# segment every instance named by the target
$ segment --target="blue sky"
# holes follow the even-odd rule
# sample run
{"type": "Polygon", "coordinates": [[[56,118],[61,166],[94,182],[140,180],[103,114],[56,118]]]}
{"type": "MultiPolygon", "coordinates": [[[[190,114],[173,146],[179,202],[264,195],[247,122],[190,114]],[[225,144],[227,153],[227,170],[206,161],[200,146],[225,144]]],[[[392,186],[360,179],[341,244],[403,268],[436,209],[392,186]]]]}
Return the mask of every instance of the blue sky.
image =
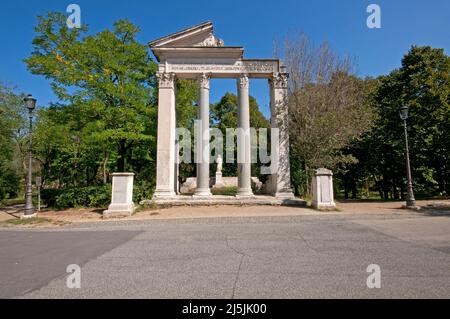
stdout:
{"type": "MultiPolygon", "coordinates": [[[[0,28],[2,44],[0,50],[0,81],[16,85],[19,91],[31,93],[38,98],[38,104],[44,106],[55,100],[48,81],[42,77],[29,74],[22,60],[30,54],[32,48],[31,43],[34,33],[33,29],[37,22],[36,17],[50,11],[65,12],[68,4],[75,3],[81,6],[82,23],[87,23],[92,33],[111,27],[113,22],[121,18],[127,18],[142,28],[137,40],[143,43],[190,26],[209,20],[214,23],[215,34],[225,41],[225,45],[244,45],[246,58],[270,58],[273,54],[273,40],[293,31],[304,31],[316,44],[327,40],[339,54],[348,54],[357,58],[358,64],[358,72],[360,76],[376,76],[389,73],[393,69],[399,67],[402,56],[406,53],[412,44],[429,45],[445,49],[446,53],[450,55],[450,0],[308,0],[294,0],[250,1],[238,0],[216,1],[198,1],[176,0],[165,1],[139,0],[116,1],[52,0],[2,0],[0,4],[0,28]],[[366,25],[367,14],[366,9],[371,2],[381,6],[382,29],[369,29],[366,25]]],[[[264,113],[268,116],[268,91],[267,82],[262,80],[251,80],[250,93],[256,97],[264,113]]],[[[234,80],[213,80],[211,84],[211,101],[216,103],[226,91],[236,92],[234,80]]]]}

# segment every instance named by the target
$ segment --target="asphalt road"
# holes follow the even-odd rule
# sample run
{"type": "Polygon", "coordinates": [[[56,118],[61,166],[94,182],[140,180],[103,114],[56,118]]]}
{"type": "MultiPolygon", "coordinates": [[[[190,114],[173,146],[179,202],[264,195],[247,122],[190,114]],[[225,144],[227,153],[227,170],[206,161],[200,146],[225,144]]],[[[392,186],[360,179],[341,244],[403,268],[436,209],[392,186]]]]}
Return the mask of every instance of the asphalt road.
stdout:
{"type": "Polygon", "coordinates": [[[0,230],[0,298],[47,298],[450,298],[450,216],[425,216],[415,213],[403,213],[394,215],[356,215],[348,216],[328,215],[284,217],[227,218],[133,222],[113,222],[53,230],[0,230]],[[78,263],[81,267],[81,289],[71,289],[66,286],[66,266],[78,263]],[[366,271],[368,264],[378,264],[381,270],[381,288],[369,289],[366,284],[369,275],[366,271]]]}

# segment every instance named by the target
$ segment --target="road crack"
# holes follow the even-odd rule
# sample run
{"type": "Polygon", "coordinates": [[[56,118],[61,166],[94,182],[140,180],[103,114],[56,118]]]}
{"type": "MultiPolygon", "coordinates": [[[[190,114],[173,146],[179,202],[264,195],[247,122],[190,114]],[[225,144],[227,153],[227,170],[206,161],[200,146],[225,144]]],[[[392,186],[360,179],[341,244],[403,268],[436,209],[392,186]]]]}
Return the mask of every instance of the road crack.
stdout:
{"type": "Polygon", "coordinates": [[[247,256],[246,254],[238,250],[231,246],[228,240],[228,237],[225,238],[225,239],[227,247],[234,251],[234,252],[240,256],[239,264],[238,267],[233,285],[232,293],[231,295],[231,299],[234,299],[236,290],[237,282],[238,282],[242,264],[243,262],[244,257],[247,256]]]}
{"type": "Polygon", "coordinates": [[[310,245],[308,241],[300,234],[302,233],[297,232],[297,234],[300,238],[305,244],[307,247],[316,253],[318,253],[318,251],[310,245]]]}

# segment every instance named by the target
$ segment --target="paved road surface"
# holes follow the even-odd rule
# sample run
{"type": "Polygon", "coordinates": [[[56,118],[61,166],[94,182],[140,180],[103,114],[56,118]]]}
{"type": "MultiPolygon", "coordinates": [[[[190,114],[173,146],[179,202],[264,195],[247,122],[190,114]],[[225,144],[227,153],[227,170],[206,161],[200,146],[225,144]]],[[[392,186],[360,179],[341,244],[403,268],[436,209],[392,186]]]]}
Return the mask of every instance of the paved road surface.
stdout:
{"type": "Polygon", "coordinates": [[[450,216],[425,216],[415,213],[400,213],[392,215],[356,215],[346,216],[328,215],[284,217],[225,218],[134,222],[113,222],[52,230],[0,230],[0,297],[51,298],[325,298],[426,298],[450,298],[450,216]],[[81,289],[66,288],[66,266],[73,263],[81,265],[81,289]],[[381,268],[381,289],[368,289],[366,285],[367,274],[366,269],[369,264],[378,264],[381,268]]]}

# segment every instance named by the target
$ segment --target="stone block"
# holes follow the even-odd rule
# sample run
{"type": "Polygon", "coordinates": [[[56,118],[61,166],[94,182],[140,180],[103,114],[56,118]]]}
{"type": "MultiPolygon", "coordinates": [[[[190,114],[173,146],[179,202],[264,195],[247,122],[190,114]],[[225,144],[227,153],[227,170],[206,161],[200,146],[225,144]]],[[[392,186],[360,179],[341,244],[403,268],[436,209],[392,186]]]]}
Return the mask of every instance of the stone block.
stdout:
{"type": "Polygon", "coordinates": [[[334,201],[333,182],[332,178],[333,174],[332,171],[325,168],[320,168],[315,170],[313,178],[313,185],[312,189],[313,193],[312,207],[319,209],[335,209],[336,205],[334,201]]]}
{"type": "Polygon", "coordinates": [[[112,217],[129,216],[134,213],[135,206],[133,202],[133,185],[134,173],[112,173],[112,193],[111,204],[109,205],[108,209],[103,212],[103,217],[105,218],[112,217]]]}

